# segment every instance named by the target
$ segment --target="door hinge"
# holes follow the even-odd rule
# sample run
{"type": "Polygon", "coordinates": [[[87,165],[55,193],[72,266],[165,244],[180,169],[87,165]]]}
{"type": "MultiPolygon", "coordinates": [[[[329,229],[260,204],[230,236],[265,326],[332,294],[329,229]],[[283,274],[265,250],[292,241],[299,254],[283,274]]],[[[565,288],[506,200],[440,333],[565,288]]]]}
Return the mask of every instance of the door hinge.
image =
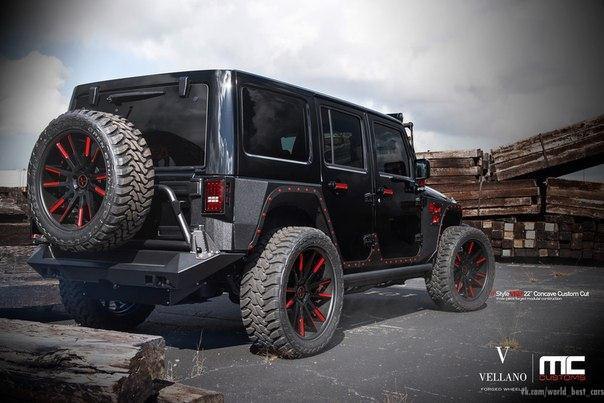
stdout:
{"type": "Polygon", "coordinates": [[[374,193],[365,193],[364,197],[364,201],[367,203],[371,203],[372,204],[376,203],[377,197],[378,196],[374,193]]]}
{"type": "Polygon", "coordinates": [[[375,234],[367,234],[363,236],[363,243],[368,247],[372,247],[376,245],[377,241],[375,234]]]}
{"type": "Polygon", "coordinates": [[[416,197],[415,200],[415,206],[417,207],[421,207],[422,205],[422,198],[420,197],[416,197]]]}
{"type": "Polygon", "coordinates": [[[421,233],[419,233],[415,235],[415,242],[419,244],[421,244],[423,241],[423,234],[421,233]]]}

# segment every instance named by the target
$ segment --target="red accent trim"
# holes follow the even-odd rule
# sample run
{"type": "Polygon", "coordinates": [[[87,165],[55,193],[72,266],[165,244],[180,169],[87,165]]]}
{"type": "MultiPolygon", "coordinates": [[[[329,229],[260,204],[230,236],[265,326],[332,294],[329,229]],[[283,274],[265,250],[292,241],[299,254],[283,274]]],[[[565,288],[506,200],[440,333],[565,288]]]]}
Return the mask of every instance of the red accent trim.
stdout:
{"type": "Polygon", "coordinates": [[[49,181],[47,182],[43,182],[43,187],[46,188],[51,187],[55,187],[59,186],[61,182],[57,181],[49,181]]]}
{"type": "Polygon", "coordinates": [[[49,208],[49,212],[52,214],[53,213],[60,207],[64,204],[65,200],[63,197],[59,199],[49,208]]]}
{"type": "Polygon", "coordinates": [[[94,192],[103,197],[105,197],[106,193],[103,189],[96,185],[94,187],[94,192]]]}
{"type": "Polygon", "coordinates": [[[486,261],[487,259],[486,257],[482,256],[478,258],[475,263],[477,264],[475,265],[480,265],[486,261]]]}
{"type": "Polygon", "coordinates": [[[474,241],[470,241],[469,245],[468,243],[468,248],[467,253],[470,254],[474,248],[474,241]]]}
{"type": "Polygon", "coordinates": [[[316,295],[318,296],[317,297],[321,299],[325,299],[327,300],[332,298],[332,294],[326,293],[320,293],[316,295]]]}
{"type": "Polygon", "coordinates": [[[348,190],[348,185],[347,183],[335,182],[334,183],[333,187],[335,191],[336,190],[348,190]]]}
{"type": "Polygon", "coordinates": [[[442,206],[438,203],[431,201],[430,201],[428,205],[428,210],[432,217],[431,218],[431,224],[435,225],[439,223],[440,223],[442,216],[442,206]]]}
{"type": "Polygon", "coordinates": [[[326,321],[325,320],[325,317],[319,309],[315,306],[314,308],[313,306],[313,313],[318,320],[322,322],[326,321]]]}
{"type": "Polygon", "coordinates": [[[426,185],[426,179],[418,179],[417,182],[418,183],[418,187],[425,187],[426,185]]]}
{"type": "Polygon", "coordinates": [[[388,197],[390,197],[394,195],[394,190],[389,188],[384,188],[382,194],[383,192],[383,196],[388,197]]]}
{"type": "Polygon", "coordinates": [[[63,157],[65,159],[69,159],[70,157],[69,155],[60,142],[59,142],[55,144],[57,145],[56,146],[63,157]]]}
{"type": "Polygon", "coordinates": [[[91,141],[90,137],[87,136],[85,142],[84,156],[89,158],[91,146],[91,141]]]}
{"type": "Polygon", "coordinates": [[[297,327],[298,332],[301,337],[304,337],[305,335],[305,326],[304,319],[301,315],[298,320],[297,327]]]}
{"type": "Polygon", "coordinates": [[[299,263],[298,268],[300,273],[304,272],[303,271],[303,253],[300,253],[299,258],[299,263]]]}
{"type": "Polygon", "coordinates": [[[78,227],[82,227],[83,225],[84,214],[84,210],[83,207],[79,207],[78,213],[77,224],[78,227]]]}
{"type": "Polygon", "coordinates": [[[60,169],[50,166],[46,165],[44,168],[47,172],[52,173],[57,175],[61,175],[61,173],[60,169]]]}
{"type": "Polygon", "coordinates": [[[315,273],[322,267],[325,262],[325,260],[323,256],[321,256],[319,260],[315,265],[312,272],[315,273]]]}
{"type": "Polygon", "coordinates": [[[294,298],[293,298],[289,300],[287,300],[285,307],[286,309],[290,309],[294,304],[294,298]]]}
{"type": "Polygon", "coordinates": [[[107,178],[107,174],[105,173],[99,173],[101,174],[97,174],[95,177],[96,180],[106,180],[107,178]]]}
{"type": "Polygon", "coordinates": [[[93,155],[91,159],[91,163],[92,162],[94,163],[100,152],[100,148],[97,147],[94,154],[93,155]]]}

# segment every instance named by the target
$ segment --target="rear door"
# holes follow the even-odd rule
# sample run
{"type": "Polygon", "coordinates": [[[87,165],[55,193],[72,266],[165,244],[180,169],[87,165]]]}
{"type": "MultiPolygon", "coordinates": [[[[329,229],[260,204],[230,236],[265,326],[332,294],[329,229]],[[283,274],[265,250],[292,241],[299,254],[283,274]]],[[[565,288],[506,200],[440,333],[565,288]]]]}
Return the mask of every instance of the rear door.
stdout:
{"type": "Polygon", "coordinates": [[[375,178],[377,186],[376,225],[376,231],[382,256],[386,258],[411,257],[417,255],[420,245],[419,235],[421,231],[420,225],[421,210],[414,178],[414,156],[403,129],[385,119],[370,115],[370,121],[375,157],[375,178]]]}
{"type": "Polygon", "coordinates": [[[365,201],[367,196],[373,193],[373,180],[369,172],[370,161],[369,160],[367,132],[364,114],[360,111],[327,101],[319,101],[318,106],[320,118],[320,135],[322,156],[323,192],[342,256],[344,261],[357,261],[369,258],[370,248],[364,241],[364,237],[373,233],[373,217],[372,204],[365,201]]]}

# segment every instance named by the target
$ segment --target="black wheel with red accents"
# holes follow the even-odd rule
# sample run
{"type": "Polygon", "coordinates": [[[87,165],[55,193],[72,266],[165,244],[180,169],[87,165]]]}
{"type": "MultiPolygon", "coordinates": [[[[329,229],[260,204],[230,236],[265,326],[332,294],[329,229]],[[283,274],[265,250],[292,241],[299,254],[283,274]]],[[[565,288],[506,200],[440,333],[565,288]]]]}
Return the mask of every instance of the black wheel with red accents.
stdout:
{"type": "Polygon", "coordinates": [[[153,195],[154,171],[150,151],[141,133],[128,121],[118,116],[97,111],[75,110],[66,113],[53,120],[43,132],[34,147],[28,168],[28,196],[35,224],[49,242],[65,250],[74,251],[101,250],[116,247],[131,238],[140,228],[150,208],[153,195]]]}
{"type": "Polygon", "coordinates": [[[426,279],[426,283],[428,292],[436,304],[445,309],[455,311],[471,311],[483,307],[492,289],[495,273],[495,264],[493,251],[488,238],[482,231],[468,226],[453,226],[445,229],[442,234],[432,272],[426,279]]]}
{"type": "Polygon", "coordinates": [[[260,239],[255,253],[250,256],[241,281],[240,302],[243,322],[254,347],[260,351],[268,350],[286,358],[295,358],[315,354],[326,348],[333,336],[338,325],[342,307],[343,295],[343,277],[340,259],[335,247],[327,235],[317,229],[306,227],[286,227],[270,233],[260,239]]]}

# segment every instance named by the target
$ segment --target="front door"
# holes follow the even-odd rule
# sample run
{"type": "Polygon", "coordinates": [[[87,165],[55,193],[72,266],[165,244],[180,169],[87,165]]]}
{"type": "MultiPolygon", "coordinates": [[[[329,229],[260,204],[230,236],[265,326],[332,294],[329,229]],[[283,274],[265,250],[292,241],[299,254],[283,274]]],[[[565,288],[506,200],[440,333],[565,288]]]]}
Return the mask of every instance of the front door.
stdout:
{"type": "Polygon", "coordinates": [[[419,252],[420,240],[418,236],[421,232],[420,224],[421,210],[414,178],[414,164],[413,154],[406,135],[402,129],[385,120],[375,117],[370,117],[371,130],[373,138],[376,165],[375,174],[377,186],[376,225],[376,231],[381,252],[384,258],[413,257],[419,252]]]}
{"type": "Polygon", "coordinates": [[[320,119],[323,183],[323,192],[335,232],[340,252],[344,261],[356,261],[368,259],[370,248],[363,238],[372,233],[373,221],[372,204],[365,201],[372,193],[373,180],[369,172],[367,132],[363,113],[337,104],[325,101],[318,103],[320,119]]]}

